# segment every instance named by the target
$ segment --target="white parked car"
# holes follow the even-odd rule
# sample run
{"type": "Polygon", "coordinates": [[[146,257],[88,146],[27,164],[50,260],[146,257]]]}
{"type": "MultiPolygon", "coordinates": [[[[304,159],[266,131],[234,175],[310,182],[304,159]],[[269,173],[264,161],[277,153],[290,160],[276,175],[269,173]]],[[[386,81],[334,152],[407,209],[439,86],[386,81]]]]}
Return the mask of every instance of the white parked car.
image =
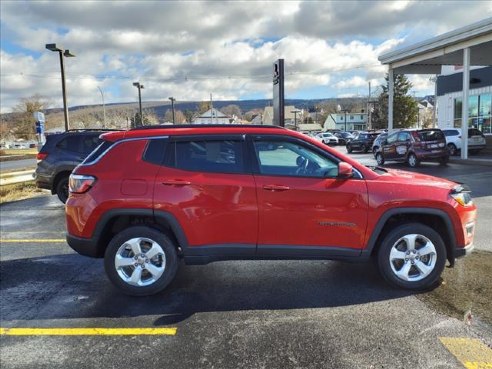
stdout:
{"type": "MultiPolygon", "coordinates": [[[[445,136],[447,145],[450,155],[457,155],[460,150],[462,146],[461,135],[461,128],[444,128],[442,130],[445,136]]],[[[470,154],[476,154],[480,151],[485,148],[486,144],[485,138],[482,132],[475,128],[468,128],[468,150],[470,154]]]]}
{"type": "Polygon", "coordinates": [[[333,134],[329,132],[321,132],[316,135],[315,138],[316,139],[328,145],[338,145],[339,141],[339,139],[333,134]]]}

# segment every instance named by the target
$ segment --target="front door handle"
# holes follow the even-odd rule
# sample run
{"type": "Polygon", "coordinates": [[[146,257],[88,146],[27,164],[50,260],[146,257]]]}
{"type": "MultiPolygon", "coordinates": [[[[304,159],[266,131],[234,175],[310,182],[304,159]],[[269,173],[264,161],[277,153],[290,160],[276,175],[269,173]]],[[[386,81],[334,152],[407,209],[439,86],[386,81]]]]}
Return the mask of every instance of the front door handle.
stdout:
{"type": "Polygon", "coordinates": [[[183,180],[175,179],[177,180],[169,180],[162,182],[163,185],[172,186],[183,186],[190,185],[191,183],[191,182],[183,180]]]}
{"type": "Polygon", "coordinates": [[[264,184],[263,189],[271,191],[285,191],[290,189],[291,188],[287,186],[277,185],[265,185],[264,184]]]}

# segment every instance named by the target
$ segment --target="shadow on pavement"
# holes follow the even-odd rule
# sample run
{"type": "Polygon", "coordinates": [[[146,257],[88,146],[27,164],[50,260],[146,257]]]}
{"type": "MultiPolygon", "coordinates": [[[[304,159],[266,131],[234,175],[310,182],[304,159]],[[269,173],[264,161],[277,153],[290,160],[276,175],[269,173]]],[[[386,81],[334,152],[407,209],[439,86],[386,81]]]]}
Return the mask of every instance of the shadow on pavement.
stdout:
{"type": "Polygon", "coordinates": [[[354,264],[330,261],[250,261],[213,263],[205,266],[181,266],[173,283],[162,294],[146,297],[132,297],[121,294],[106,278],[101,261],[74,255],[57,255],[42,258],[5,261],[0,264],[2,277],[0,310],[3,320],[102,318],[134,317],[156,315],[155,325],[173,324],[182,321],[196,313],[203,312],[321,308],[364,304],[408,296],[409,292],[391,288],[382,280],[372,264],[354,264]]]}

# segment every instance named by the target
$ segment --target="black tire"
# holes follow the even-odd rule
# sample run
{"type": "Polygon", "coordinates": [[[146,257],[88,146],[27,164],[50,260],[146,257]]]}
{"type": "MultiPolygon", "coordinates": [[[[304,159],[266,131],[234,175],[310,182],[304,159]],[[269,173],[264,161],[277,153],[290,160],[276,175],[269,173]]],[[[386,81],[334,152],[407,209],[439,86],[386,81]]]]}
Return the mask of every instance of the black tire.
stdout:
{"type": "Polygon", "coordinates": [[[385,161],[385,160],[381,152],[377,152],[379,153],[376,153],[375,159],[376,159],[378,165],[380,166],[384,165],[385,161]]]}
{"type": "Polygon", "coordinates": [[[362,146],[362,150],[365,154],[366,153],[371,149],[365,145],[362,146]]]}
{"type": "Polygon", "coordinates": [[[457,155],[457,151],[458,151],[456,146],[452,143],[450,143],[447,145],[448,151],[450,156],[453,156],[457,155]]]}
{"type": "Polygon", "coordinates": [[[441,158],[440,157],[439,163],[440,165],[445,166],[448,164],[449,160],[449,156],[445,156],[441,158]]]}
{"type": "MultiPolygon", "coordinates": [[[[420,291],[432,289],[438,286],[441,274],[444,269],[446,261],[446,249],[441,237],[438,233],[431,228],[420,223],[406,223],[393,228],[384,238],[378,251],[377,257],[379,270],[384,279],[392,285],[398,287],[415,291],[420,291]],[[408,246],[405,252],[405,247],[412,243],[404,240],[404,236],[419,235],[415,238],[414,245],[415,254],[410,251],[408,246]],[[430,249],[434,248],[434,253],[430,253],[424,256],[424,249],[430,249]],[[407,255],[408,259],[400,259],[399,255],[407,255]],[[394,248],[395,254],[391,254],[394,248]],[[389,259],[393,255],[394,259],[389,259]],[[422,247],[425,243],[426,247],[422,247]],[[406,252],[410,252],[409,256],[406,252]]],[[[409,241],[413,237],[408,237],[409,241]]]]}
{"type": "Polygon", "coordinates": [[[55,191],[59,199],[62,203],[66,203],[67,200],[69,195],[69,177],[68,175],[59,179],[58,183],[57,183],[55,191]]]}
{"type": "Polygon", "coordinates": [[[375,159],[376,155],[376,154],[379,148],[377,147],[379,146],[374,146],[372,150],[372,152],[375,159]]]}
{"type": "Polygon", "coordinates": [[[346,145],[347,152],[350,153],[352,152],[352,148],[351,145],[346,145]]]}
{"type": "Polygon", "coordinates": [[[178,266],[178,258],[176,250],[176,246],[171,239],[164,234],[157,230],[146,226],[134,226],[124,230],[113,237],[106,250],[104,263],[106,272],[112,283],[124,293],[133,296],[143,296],[155,294],[166,288],[172,281],[176,274],[178,266]],[[132,278],[138,267],[138,279],[143,285],[132,285],[130,281],[126,281],[122,278],[132,278]],[[147,260],[147,255],[154,245],[160,247],[160,253],[147,260]],[[115,264],[117,255],[123,260],[127,260],[132,263],[127,265],[117,268],[115,264]],[[150,269],[152,266],[157,270],[164,268],[162,272],[156,279],[150,269]],[[140,256],[135,255],[131,246],[137,244],[141,251],[140,256]],[[150,249],[146,248],[153,245],[150,249]]]}
{"type": "Polygon", "coordinates": [[[417,167],[420,163],[420,161],[419,161],[414,153],[410,153],[407,158],[407,162],[409,166],[413,168],[417,167]]]}
{"type": "Polygon", "coordinates": [[[471,150],[469,151],[470,155],[476,155],[481,151],[479,150],[471,150]]]}

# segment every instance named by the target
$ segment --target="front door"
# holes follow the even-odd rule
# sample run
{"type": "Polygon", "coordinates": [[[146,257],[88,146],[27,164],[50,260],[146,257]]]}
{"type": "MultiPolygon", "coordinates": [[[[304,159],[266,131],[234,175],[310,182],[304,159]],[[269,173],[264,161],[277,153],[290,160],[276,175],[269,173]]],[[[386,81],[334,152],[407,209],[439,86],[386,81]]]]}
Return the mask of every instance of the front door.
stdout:
{"type": "Polygon", "coordinates": [[[339,160],[320,148],[295,138],[279,138],[265,136],[253,138],[252,144],[256,158],[255,177],[258,197],[259,219],[258,255],[313,257],[340,253],[357,254],[363,246],[367,220],[367,190],[365,181],[356,172],[354,178],[346,179],[337,178],[339,160]]]}

